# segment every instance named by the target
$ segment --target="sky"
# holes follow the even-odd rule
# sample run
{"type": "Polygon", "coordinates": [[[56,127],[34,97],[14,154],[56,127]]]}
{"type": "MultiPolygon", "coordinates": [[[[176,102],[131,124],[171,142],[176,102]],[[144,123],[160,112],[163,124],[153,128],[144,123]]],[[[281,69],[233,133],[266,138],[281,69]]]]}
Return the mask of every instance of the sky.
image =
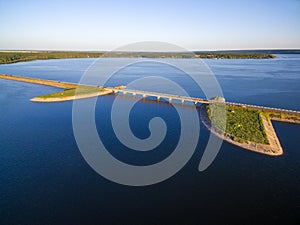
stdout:
{"type": "Polygon", "coordinates": [[[174,44],[188,50],[215,50],[238,49],[300,49],[300,0],[175,0],[153,0],[147,1],[139,0],[87,0],[83,1],[75,0],[44,0],[40,1],[34,0],[0,0],[0,50],[77,50],[110,51],[131,43],[147,41],[159,41],[174,44]]]}

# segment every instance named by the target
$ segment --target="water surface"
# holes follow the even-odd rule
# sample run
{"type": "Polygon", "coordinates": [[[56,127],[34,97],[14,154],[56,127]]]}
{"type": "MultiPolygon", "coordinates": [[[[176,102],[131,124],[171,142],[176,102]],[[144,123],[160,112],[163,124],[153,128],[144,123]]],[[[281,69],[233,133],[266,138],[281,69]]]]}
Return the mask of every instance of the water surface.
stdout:
{"type": "MultiPolygon", "coordinates": [[[[243,150],[224,142],[216,159],[208,169],[200,173],[197,168],[205,147],[209,133],[201,126],[199,143],[193,157],[182,170],[170,179],[156,185],[144,187],[130,187],[113,183],[100,176],[90,168],[81,155],[74,139],[72,127],[72,102],[46,104],[29,102],[29,98],[59,90],[55,88],[4,80],[0,81],[0,224],[187,224],[216,223],[220,224],[271,223],[287,224],[299,214],[300,200],[300,180],[299,176],[300,164],[300,126],[286,123],[274,122],[274,127],[284,149],[284,155],[280,157],[270,157],[243,150]]],[[[233,101],[291,109],[300,110],[300,55],[279,55],[277,59],[225,60],[206,59],[205,61],[216,76],[228,101],[233,101]]],[[[168,156],[177,142],[180,126],[178,116],[172,106],[141,101],[132,109],[132,118],[130,123],[133,133],[141,139],[149,136],[148,124],[150,119],[156,115],[164,118],[169,128],[166,139],[155,152],[145,154],[137,153],[123,147],[113,134],[102,137],[113,156],[125,162],[138,165],[147,165],[161,160],[168,156]]],[[[55,60],[26,62],[0,66],[0,72],[11,74],[74,82],[78,82],[83,73],[95,59],[62,59],[55,60]]],[[[111,80],[111,84],[115,84],[151,74],[159,74],[163,71],[159,64],[138,64],[124,70],[111,80]]],[[[110,132],[110,108],[114,100],[112,96],[98,98],[95,117],[97,128],[110,132]]],[[[163,73],[175,79],[181,79],[171,68],[164,68],[163,73]]],[[[200,97],[204,94],[197,92],[191,84],[191,93],[200,97]]],[[[182,79],[181,84],[189,86],[191,81],[182,79]]],[[[130,97],[123,101],[133,101],[130,97]]]]}

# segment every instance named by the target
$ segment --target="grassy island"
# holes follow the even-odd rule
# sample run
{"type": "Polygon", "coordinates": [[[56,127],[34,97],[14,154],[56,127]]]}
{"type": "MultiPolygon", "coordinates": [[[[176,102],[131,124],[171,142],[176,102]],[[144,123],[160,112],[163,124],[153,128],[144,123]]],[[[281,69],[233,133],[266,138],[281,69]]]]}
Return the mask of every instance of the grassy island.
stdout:
{"type": "Polygon", "coordinates": [[[244,108],[231,106],[225,106],[226,112],[226,124],[221,122],[221,117],[219,116],[221,112],[217,112],[223,109],[219,105],[214,104],[210,105],[207,105],[208,116],[214,124],[216,129],[221,131],[225,131],[225,134],[230,137],[234,141],[242,143],[247,141],[265,144],[269,144],[268,140],[261,117],[261,111],[244,108]]]}
{"type": "Polygon", "coordinates": [[[205,113],[201,119],[205,126],[214,134],[224,140],[230,143],[245,149],[259,153],[274,156],[278,156],[283,154],[283,150],[271,122],[271,118],[268,113],[257,109],[248,108],[240,106],[235,106],[224,104],[211,104],[203,106],[201,111],[205,113]]]}
{"type": "Polygon", "coordinates": [[[77,99],[92,97],[110,93],[110,91],[107,91],[103,88],[95,87],[97,86],[78,85],[78,87],[76,88],[67,88],[62,91],[48,94],[42,96],[38,96],[34,98],[31,99],[31,101],[40,102],[55,102],[72,100],[77,99]]]}
{"type": "Polygon", "coordinates": [[[86,86],[82,85],[75,88],[69,88],[62,90],[64,91],[56,92],[52,93],[41,96],[37,96],[40,98],[46,99],[50,98],[67,97],[68,97],[76,95],[82,95],[98,93],[105,90],[103,89],[105,88],[100,88],[92,86],[86,86]]]}

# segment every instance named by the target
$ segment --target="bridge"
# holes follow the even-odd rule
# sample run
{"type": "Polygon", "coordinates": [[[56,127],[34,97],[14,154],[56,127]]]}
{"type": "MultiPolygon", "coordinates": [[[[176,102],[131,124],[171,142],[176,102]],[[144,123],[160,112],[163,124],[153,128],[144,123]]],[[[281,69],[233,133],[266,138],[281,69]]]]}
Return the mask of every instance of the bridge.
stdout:
{"type": "Polygon", "coordinates": [[[157,101],[159,102],[161,98],[167,99],[170,104],[173,100],[177,100],[183,104],[185,104],[185,102],[193,102],[196,107],[198,103],[205,104],[217,103],[218,104],[225,104],[231,106],[237,106],[245,108],[259,110],[267,112],[281,112],[300,115],[300,111],[291,110],[278,108],[269,107],[256,105],[247,104],[231,102],[220,101],[211,99],[211,100],[195,97],[185,96],[175,95],[163,93],[154,92],[138,90],[128,89],[120,87],[105,87],[105,89],[111,91],[112,94],[120,94],[132,96],[140,96],[145,99],[145,98],[150,97],[156,97],[157,101]]]}
{"type": "Polygon", "coordinates": [[[140,96],[145,99],[145,98],[150,97],[156,97],[157,101],[159,102],[161,98],[167,99],[169,103],[172,103],[172,100],[177,100],[181,102],[183,104],[186,102],[191,102],[197,105],[197,103],[204,103],[208,104],[210,101],[205,99],[193,97],[184,96],[162,93],[146,91],[137,90],[127,89],[117,88],[119,87],[113,88],[109,87],[105,87],[106,90],[110,90],[113,94],[118,94],[122,93],[124,95],[130,94],[132,96],[140,96]]]}
{"type": "MultiPolygon", "coordinates": [[[[110,93],[118,94],[122,93],[124,95],[130,94],[131,96],[135,96],[139,95],[143,98],[152,97],[156,97],[157,101],[160,101],[161,98],[167,99],[170,104],[173,100],[177,100],[183,104],[186,102],[190,102],[197,106],[198,103],[205,104],[209,104],[213,103],[224,104],[231,106],[237,106],[246,108],[259,110],[267,112],[282,112],[291,114],[296,115],[300,115],[299,111],[276,108],[247,104],[230,102],[225,102],[225,98],[221,101],[210,99],[211,100],[196,97],[182,96],[170,94],[154,92],[128,89],[124,86],[119,86],[115,87],[104,87],[106,91],[99,92],[99,95],[104,95],[110,93]]],[[[85,85],[67,82],[40,79],[36,78],[32,78],[21,76],[17,76],[4,74],[0,74],[0,78],[8,80],[13,80],[17,81],[37,84],[51,86],[60,88],[69,89],[76,88],[81,85],[87,87],[91,85],[85,85]]],[[[85,97],[95,97],[94,90],[90,96],[85,97]]],[[[74,100],[74,98],[70,98],[66,100],[74,100]]],[[[94,88],[96,86],[90,86],[94,88]]],[[[98,87],[102,89],[103,87],[98,87]]]]}

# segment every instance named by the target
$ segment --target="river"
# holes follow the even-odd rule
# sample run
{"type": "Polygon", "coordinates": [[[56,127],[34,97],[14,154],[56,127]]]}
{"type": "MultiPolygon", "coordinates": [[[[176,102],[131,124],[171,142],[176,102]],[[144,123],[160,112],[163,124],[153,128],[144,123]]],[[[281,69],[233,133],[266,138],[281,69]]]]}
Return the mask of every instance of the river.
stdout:
{"type": "MultiPolygon", "coordinates": [[[[215,160],[204,172],[198,172],[198,166],[206,145],[209,133],[201,124],[199,141],[194,154],[187,164],[177,174],[162,182],[151,186],[134,187],[117,184],[106,179],[96,173],[83,158],[77,146],[72,127],[72,102],[52,103],[34,103],[28,100],[60,89],[0,79],[0,224],[202,224],[233,224],[276,223],[287,224],[298,216],[300,207],[300,150],[300,125],[276,122],[272,122],[284,150],[284,155],[277,157],[266,156],[244,150],[224,142],[215,160]]],[[[277,59],[208,59],[204,60],[216,77],[222,89],[225,98],[230,101],[296,110],[300,110],[300,55],[277,55],[277,59]]],[[[97,129],[103,131],[100,136],[112,155],[123,162],[135,165],[149,165],[164,159],[171,154],[178,141],[180,133],[180,123],[175,109],[167,104],[141,101],[133,107],[130,123],[133,134],[140,138],[147,138],[150,134],[148,128],[149,120],[156,116],[162,117],[169,128],[165,139],[155,152],[137,152],[123,147],[115,135],[104,135],[112,132],[110,120],[110,110],[115,98],[111,95],[98,98],[95,115],[97,129]]],[[[53,60],[25,62],[7,65],[0,65],[0,73],[72,82],[78,82],[83,74],[95,59],[61,59],[53,60]]],[[[189,88],[190,80],[182,79],[169,67],[162,68],[160,64],[145,62],[121,70],[108,84],[113,85],[123,84],[140,77],[163,73],[178,78],[181,86],[189,88]]],[[[199,93],[191,84],[189,93],[198,97],[203,97],[203,93],[199,93]]],[[[132,102],[132,98],[122,98],[124,104],[132,102]]],[[[105,59],[115,61],[123,59],[105,59]]]]}

